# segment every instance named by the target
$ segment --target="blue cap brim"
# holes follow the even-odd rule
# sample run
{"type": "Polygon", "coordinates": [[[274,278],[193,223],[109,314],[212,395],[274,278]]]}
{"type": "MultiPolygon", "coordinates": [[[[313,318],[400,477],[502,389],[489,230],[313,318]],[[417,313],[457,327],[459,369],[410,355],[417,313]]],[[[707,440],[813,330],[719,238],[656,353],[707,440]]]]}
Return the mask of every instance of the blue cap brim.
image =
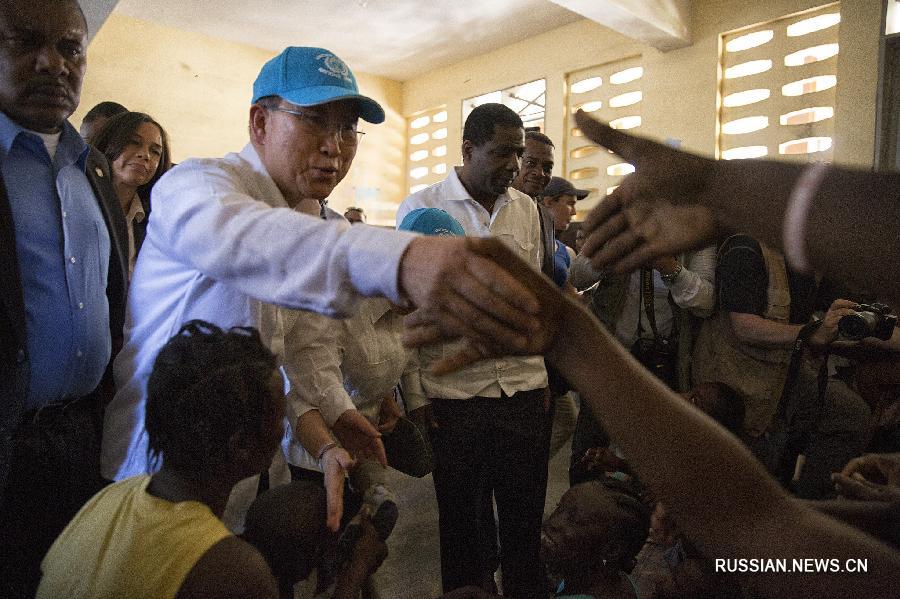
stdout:
{"type": "Polygon", "coordinates": [[[344,87],[336,86],[317,86],[308,87],[294,91],[284,92],[279,94],[283,99],[298,106],[305,107],[319,105],[334,101],[347,99],[356,100],[360,118],[370,123],[377,124],[384,122],[385,118],[385,112],[377,102],[365,96],[354,93],[344,87]]]}

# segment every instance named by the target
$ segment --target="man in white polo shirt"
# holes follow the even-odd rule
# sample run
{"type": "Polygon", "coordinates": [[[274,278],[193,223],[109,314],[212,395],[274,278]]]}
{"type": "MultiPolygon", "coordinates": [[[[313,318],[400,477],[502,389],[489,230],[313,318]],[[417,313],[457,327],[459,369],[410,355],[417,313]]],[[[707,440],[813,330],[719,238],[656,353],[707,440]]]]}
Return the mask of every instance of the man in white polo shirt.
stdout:
{"type": "MultiPolygon", "coordinates": [[[[478,361],[451,375],[435,377],[427,370],[428,365],[459,350],[458,342],[421,347],[422,382],[436,426],[431,431],[435,462],[434,479],[439,509],[443,592],[471,584],[490,589],[496,564],[491,563],[491,552],[484,541],[487,516],[482,508],[493,492],[497,505],[505,595],[517,598],[547,596],[539,557],[540,531],[546,489],[548,438],[546,411],[547,377],[542,357],[505,357],[478,361]]],[[[416,208],[441,208],[457,220],[469,236],[496,237],[535,269],[540,269],[542,249],[538,209],[530,197],[510,187],[518,170],[525,146],[522,120],[510,109],[500,104],[484,104],[474,109],[465,122],[462,147],[463,166],[453,169],[445,180],[407,197],[397,213],[398,222],[416,208]]]]}

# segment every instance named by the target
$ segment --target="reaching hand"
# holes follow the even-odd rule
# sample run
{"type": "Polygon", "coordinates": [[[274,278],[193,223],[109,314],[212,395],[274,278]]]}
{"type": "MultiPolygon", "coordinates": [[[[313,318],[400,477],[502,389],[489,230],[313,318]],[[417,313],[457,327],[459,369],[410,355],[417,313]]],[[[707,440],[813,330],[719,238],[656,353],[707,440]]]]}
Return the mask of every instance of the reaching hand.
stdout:
{"type": "Polygon", "coordinates": [[[392,391],[383,398],[379,412],[379,420],[378,431],[384,434],[392,433],[402,413],[396,399],[395,393],[392,391]]]}
{"type": "Polygon", "coordinates": [[[839,494],[848,498],[854,499],[880,501],[900,501],[900,452],[890,454],[867,454],[853,459],[844,468],[841,473],[832,474],[832,479],[839,494]]]}
{"type": "Polygon", "coordinates": [[[627,272],[652,263],[653,259],[700,246],[710,241],[720,227],[711,210],[695,203],[707,185],[708,173],[714,161],[668,147],[662,144],[618,131],[593,119],[580,111],[575,115],[579,127],[589,139],[611,150],[635,166],[635,172],[624,179],[618,187],[598,205],[586,219],[583,226],[587,237],[582,253],[588,257],[595,269],[610,268],[617,272],[627,272]]]}
{"type": "Polygon", "coordinates": [[[344,448],[357,458],[372,458],[383,466],[387,467],[387,459],[380,432],[356,409],[351,409],[343,412],[332,428],[334,434],[344,448]]]}
{"type": "MultiPolygon", "coordinates": [[[[533,311],[529,310],[526,316],[529,323],[527,336],[519,333],[494,336],[481,334],[477,337],[466,336],[467,343],[458,353],[433,363],[431,369],[434,374],[441,375],[456,371],[480,359],[510,355],[535,355],[544,353],[551,345],[559,328],[560,304],[566,300],[551,281],[535,270],[496,239],[480,238],[467,238],[466,250],[479,265],[490,264],[490,269],[502,273],[503,280],[513,281],[523,296],[536,300],[534,304],[537,308],[533,311]]],[[[445,338],[440,325],[435,322],[433,315],[418,310],[405,318],[404,343],[413,347],[435,342],[445,338]]]]}
{"type": "Polygon", "coordinates": [[[348,471],[354,466],[355,462],[348,452],[340,447],[336,446],[327,450],[322,457],[322,462],[327,508],[327,526],[333,532],[337,532],[340,526],[343,510],[343,502],[344,482],[348,471]]]}
{"type": "Polygon", "coordinates": [[[537,316],[540,308],[533,294],[506,270],[506,264],[516,256],[497,239],[475,238],[420,237],[411,242],[401,262],[400,279],[403,291],[418,309],[415,313],[416,322],[429,326],[432,341],[464,337],[479,345],[486,346],[497,344],[519,353],[526,352],[530,339],[540,327],[537,316]]]}

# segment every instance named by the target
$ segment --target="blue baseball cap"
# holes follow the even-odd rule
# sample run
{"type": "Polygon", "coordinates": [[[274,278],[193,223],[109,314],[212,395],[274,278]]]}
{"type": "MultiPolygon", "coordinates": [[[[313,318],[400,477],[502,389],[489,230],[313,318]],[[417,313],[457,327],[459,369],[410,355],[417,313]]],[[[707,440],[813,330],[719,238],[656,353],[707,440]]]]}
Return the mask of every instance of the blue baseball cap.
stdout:
{"type": "Polygon", "coordinates": [[[319,105],[337,100],[348,99],[356,100],[359,110],[359,116],[366,121],[375,124],[382,123],[385,119],[385,112],[377,102],[360,94],[355,77],[347,65],[338,57],[326,49],[313,47],[288,47],[278,55],[267,62],[263,66],[253,85],[253,103],[266,96],[278,96],[300,107],[319,105]]]}
{"type": "Polygon", "coordinates": [[[419,208],[413,210],[406,215],[398,227],[398,230],[415,232],[431,236],[466,236],[465,231],[459,222],[445,211],[437,208],[419,208]]]}

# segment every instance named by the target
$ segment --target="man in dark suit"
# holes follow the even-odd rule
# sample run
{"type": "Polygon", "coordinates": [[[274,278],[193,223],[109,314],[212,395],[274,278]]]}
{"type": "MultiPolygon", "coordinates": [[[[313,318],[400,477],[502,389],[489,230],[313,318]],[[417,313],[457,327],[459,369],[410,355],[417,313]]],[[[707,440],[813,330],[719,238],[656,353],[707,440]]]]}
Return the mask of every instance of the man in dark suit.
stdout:
{"type": "Polygon", "coordinates": [[[125,301],[127,242],[123,216],[112,187],[108,164],[100,153],[88,147],[67,120],[78,105],[86,60],[87,24],[75,0],[11,0],[0,4],[0,271],[0,597],[33,596],[40,573],[40,560],[52,541],[83,503],[102,485],[99,473],[99,431],[105,374],[121,336],[125,301]]]}

